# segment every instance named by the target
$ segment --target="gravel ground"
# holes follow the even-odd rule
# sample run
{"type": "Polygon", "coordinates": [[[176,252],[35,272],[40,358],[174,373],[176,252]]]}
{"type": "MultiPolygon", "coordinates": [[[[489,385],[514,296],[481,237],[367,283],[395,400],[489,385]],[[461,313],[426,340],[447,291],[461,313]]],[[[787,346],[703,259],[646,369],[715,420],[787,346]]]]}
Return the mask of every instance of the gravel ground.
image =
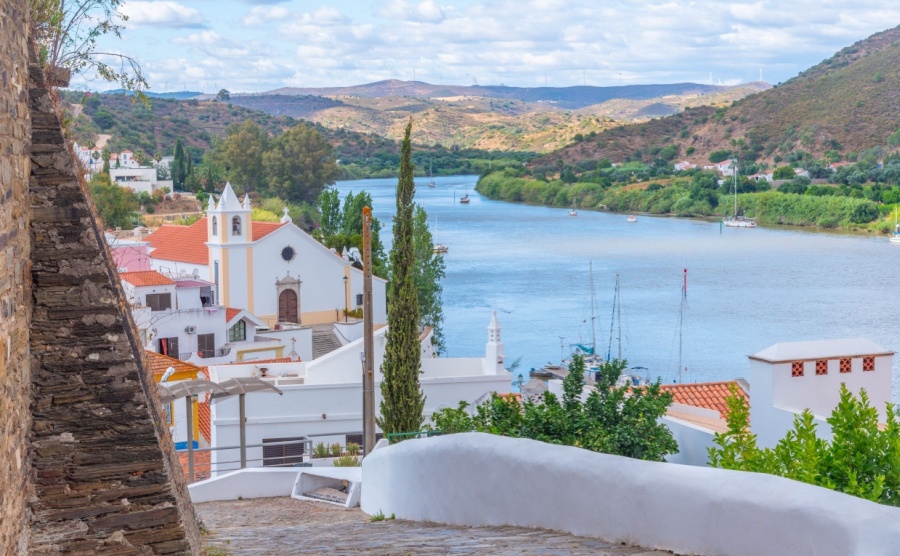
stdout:
{"type": "Polygon", "coordinates": [[[435,556],[440,555],[535,555],[650,556],[671,556],[671,553],[613,544],[598,540],[550,531],[512,527],[469,527],[400,520],[371,521],[370,517],[357,508],[348,510],[330,504],[284,498],[259,499],[202,503],[194,506],[208,531],[207,546],[216,554],[249,555],[342,554],[435,556]]]}

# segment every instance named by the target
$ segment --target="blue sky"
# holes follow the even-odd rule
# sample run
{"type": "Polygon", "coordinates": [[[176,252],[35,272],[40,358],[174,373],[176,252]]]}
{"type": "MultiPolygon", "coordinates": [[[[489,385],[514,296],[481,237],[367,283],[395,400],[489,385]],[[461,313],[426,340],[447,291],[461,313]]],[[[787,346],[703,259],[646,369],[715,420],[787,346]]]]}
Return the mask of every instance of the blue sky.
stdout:
{"type": "MultiPolygon", "coordinates": [[[[122,39],[104,38],[100,49],[133,55],[148,73],[152,91],[199,90],[213,92],[223,87],[235,92],[265,91],[284,86],[318,87],[351,85],[392,78],[437,83],[526,86],[616,85],[641,83],[710,82],[728,84],[760,79],[773,83],[781,82],[856,41],[900,23],[900,3],[883,0],[836,1],[830,0],[683,1],[679,0],[381,0],[371,1],[331,0],[146,0],[126,2],[121,10],[129,16],[122,39]]],[[[104,83],[76,78],[73,87],[105,89],[104,83]]]]}

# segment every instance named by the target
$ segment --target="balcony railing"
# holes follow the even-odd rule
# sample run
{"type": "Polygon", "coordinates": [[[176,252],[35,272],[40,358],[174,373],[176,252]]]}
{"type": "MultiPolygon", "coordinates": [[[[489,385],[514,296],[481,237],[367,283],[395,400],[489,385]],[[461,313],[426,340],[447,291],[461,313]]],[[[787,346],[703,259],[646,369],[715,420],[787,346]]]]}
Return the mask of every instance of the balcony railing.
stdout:
{"type": "Polygon", "coordinates": [[[213,350],[198,350],[197,355],[201,358],[215,358],[224,357],[230,354],[232,347],[226,347],[213,350]]]}

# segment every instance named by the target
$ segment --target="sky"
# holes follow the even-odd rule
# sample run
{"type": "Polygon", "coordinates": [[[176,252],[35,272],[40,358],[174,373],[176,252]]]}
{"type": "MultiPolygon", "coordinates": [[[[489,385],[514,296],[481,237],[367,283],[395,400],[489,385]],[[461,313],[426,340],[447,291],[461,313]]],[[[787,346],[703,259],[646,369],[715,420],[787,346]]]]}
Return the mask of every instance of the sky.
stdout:
{"type": "MultiPolygon", "coordinates": [[[[900,2],[889,0],[764,0],[735,2],[722,0],[415,0],[126,0],[120,11],[128,16],[121,39],[106,35],[97,50],[126,54],[137,59],[147,75],[152,91],[259,92],[287,86],[298,87],[347,86],[389,79],[416,80],[439,84],[498,85],[528,87],[590,85],[600,86],[687,82],[729,84],[760,80],[777,84],[871,34],[900,24],[900,2]]],[[[99,81],[75,77],[74,88],[101,90],[113,88],[99,81]]]]}

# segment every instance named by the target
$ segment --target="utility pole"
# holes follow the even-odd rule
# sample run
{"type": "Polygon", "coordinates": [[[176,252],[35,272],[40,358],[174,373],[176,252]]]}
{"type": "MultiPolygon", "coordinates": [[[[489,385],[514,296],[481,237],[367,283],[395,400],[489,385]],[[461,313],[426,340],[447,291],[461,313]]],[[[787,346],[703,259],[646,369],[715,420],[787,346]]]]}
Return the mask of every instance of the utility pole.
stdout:
{"type": "Polygon", "coordinates": [[[368,455],[375,446],[375,407],[374,384],[374,339],[373,316],[371,232],[371,207],[364,207],[362,223],[363,231],[363,269],[364,275],[363,288],[364,304],[363,308],[364,328],[363,378],[362,382],[363,398],[363,429],[364,455],[368,455]]]}

